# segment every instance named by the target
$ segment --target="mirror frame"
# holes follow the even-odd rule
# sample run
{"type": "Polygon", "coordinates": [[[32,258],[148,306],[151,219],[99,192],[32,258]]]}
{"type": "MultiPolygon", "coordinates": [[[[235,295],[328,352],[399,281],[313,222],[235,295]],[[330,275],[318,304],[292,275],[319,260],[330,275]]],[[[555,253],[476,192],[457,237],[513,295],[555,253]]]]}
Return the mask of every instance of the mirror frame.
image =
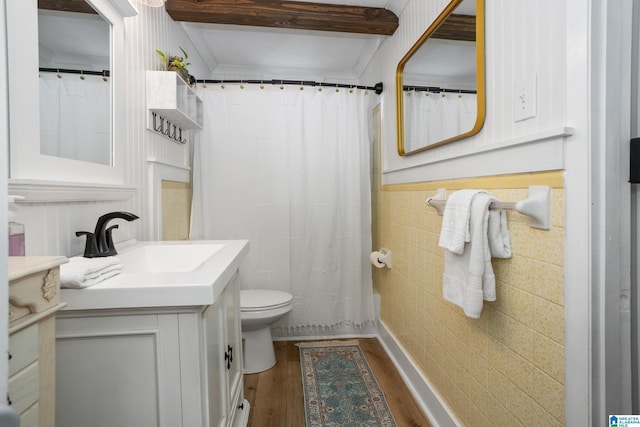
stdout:
{"type": "Polygon", "coordinates": [[[452,0],[398,63],[396,74],[396,99],[397,149],[400,156],[411,155],[449,143],[475,135],[481,130],[484,124],[486,112],[485,96],[485,11],[484,0],[474,0],[476,4],[476,80],[477,102],[477,115],[475,123],[471,130],[446,139],[434,142],[411,151],[405,151],[404,136],[404,110],[403,87],[403,74],[405,65],[417,50],[425,43],[464,0],[452,0]]]}
{"type": "Polygon", "coordinates": [[[9,171],[9,185],[42,184],[76,185],[85,187],[94,184],[100,186],[122,186],[125,181],[126,110],[122,104],[126,98],[124,48],[124,16],[134,16],[139,12],[126,0],[85,0],[112,26],[110,48],[111,64],[112,102],[111,108],[112,114],[113,166],[102,165],[40,154],[39,101],[38,69],[39,65],[38,46],[38,0],[21,0],[7,2],[7,32],[10,123],[9,136],[9,171]]]}

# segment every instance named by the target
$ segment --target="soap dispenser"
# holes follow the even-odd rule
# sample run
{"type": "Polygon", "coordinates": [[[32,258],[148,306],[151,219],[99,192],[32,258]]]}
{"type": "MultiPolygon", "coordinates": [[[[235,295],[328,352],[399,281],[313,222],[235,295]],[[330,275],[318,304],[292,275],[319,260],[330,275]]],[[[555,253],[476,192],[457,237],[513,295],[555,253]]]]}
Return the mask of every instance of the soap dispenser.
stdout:
{"type": "Polygon", "coordinates": [[[23,224],[16,222],[16,212],[11,208],[15,209],[15,202],[19,199],[25,199],[21,196],[15,196],[9,195],[8,198],[9,203],[8,220],[9,251],[9,256],[25,256],[25,228],[23,224]]]}

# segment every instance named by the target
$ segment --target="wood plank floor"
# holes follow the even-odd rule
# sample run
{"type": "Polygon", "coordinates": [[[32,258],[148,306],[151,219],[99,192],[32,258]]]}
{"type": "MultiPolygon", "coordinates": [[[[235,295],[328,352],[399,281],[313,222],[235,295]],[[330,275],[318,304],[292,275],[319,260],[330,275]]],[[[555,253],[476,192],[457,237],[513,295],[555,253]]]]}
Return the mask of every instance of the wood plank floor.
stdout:
{"type": "MultiPolygon", "coordinates": [[[[274,343],[276,359],[276,366],[266,372],[244,375],[244,393],[251,406],[248,427],[305,427],[305,419],[299,350],[294,341],[278,341],[274,343]]],[[[385,395],[386,399],[399,427],[432,427],[420,409],[378,340],[374,338],[359,338],[359,343],[376,378],[385,395]]]]}

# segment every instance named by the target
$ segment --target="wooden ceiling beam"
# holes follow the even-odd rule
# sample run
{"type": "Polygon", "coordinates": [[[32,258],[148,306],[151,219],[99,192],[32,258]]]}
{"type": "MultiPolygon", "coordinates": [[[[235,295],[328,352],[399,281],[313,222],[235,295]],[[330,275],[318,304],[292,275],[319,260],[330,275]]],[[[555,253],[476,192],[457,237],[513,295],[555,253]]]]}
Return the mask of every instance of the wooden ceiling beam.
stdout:
{"type": "Polygon", "coordinates": [[[55,10],[69,12],[87,13],[98,14],[85,0],[38,0],[38,8],[41,9],[55,10]]]}
{"type": "Polygon", "coordinates": [[[469,15],[462,15],[452,14],[442,23],[430,37],[431,38],[468,41],[476,41],[476,17],[469,15]]]}
{"type": "Polygon", "coordinates": [[[398,27],[398,17],[392,12],[383,8],[278,0],[167,0],[165,7],[169,15],[176,21],[241,25],[295,29],[328,31],[383,35],[392,35],[398,27]]]}

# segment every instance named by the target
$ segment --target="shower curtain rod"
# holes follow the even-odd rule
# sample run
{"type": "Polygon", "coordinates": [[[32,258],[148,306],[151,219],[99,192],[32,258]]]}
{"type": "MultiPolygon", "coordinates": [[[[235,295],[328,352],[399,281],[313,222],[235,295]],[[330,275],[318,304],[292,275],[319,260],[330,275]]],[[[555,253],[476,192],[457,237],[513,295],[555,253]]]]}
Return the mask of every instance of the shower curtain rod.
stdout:
{"type": "Polygon", "coordinates": [[[460,93],[471,94],[475,94],[478,92],[475,90],[462,89],[448,88],[444,88],[428,86],[421,86],[405,85],[403,87],[403,91],[427,92],[438,93],[443,93],[441,92],[450,93],[460,93]]]}
{"type": "Polygon", "coordinates": [[[376,83],[374,86],[366,86],[349,84],[320,82],[300,80],[280,80],[276,79],[266,80],[257,80],[253,79],[249,80],[222,80],[200,79],[195,79],[195,83],[212,84],[260,84],[283,85],[290,85],[305,86],[320,87],[343,88],[360,89],[371,90],[380,95],[383,91],[383,82],[376,83]]]}
{"type": "Polygon", "coordinates": [[[108,70],[97,71],[83,70],[70,69],[54,68],[42,68],[42,67],[38,69],[41,72],[54,72],[68,74],[91,75],[101,76],[106,77],[110,77],[110,71],[108,70]]]}

